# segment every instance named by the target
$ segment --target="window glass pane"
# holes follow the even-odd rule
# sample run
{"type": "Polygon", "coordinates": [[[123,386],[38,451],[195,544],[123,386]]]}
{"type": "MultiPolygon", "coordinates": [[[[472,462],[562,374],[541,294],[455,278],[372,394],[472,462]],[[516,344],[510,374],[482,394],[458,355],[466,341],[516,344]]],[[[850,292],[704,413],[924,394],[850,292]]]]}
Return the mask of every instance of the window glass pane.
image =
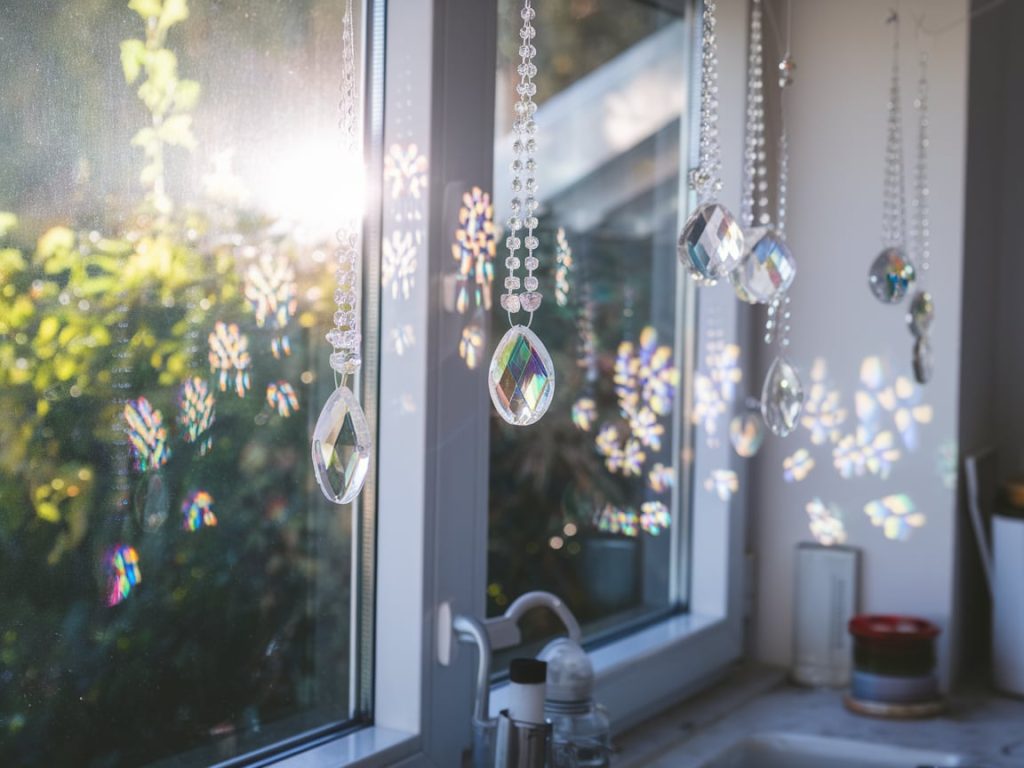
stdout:
{"type": "Polygon", "coordinates": [[[0,737],[0,765],[93,766],[136,765],[184,755],[179,764],[204,765],[315,729],[339,725],[365,713],[354,711],[350,631],[354,586],[351,510],[326,504],[314,482],[309,449],[312,423],[334,385],[323,337],[333,314],[332,252],[343,179],[329,169],[339,165],[338,105],[343,3],[326,0],[95,0],[81,3],[14,3],[5,8],[0,66],[0,397],[0,737]]]}
{"type": "MultiPolygon", "coordinates": [[[[681,16],[645,3],[604,0],[554,0],[537,5],[538,91],[538,151],[540,281],[545,300],[531,325],[550,350],[557,372],[557,390],[549,412],[535,427],[510,427],[495,416],[491,425],[488,613],[494,616],[523,591],[546,588],[564,598],[592,638],[665,614],[684,600],[673,587],[672,540],[680,519],[674,492],[681,449],[679,373],[683,306],[677,278],[676,242],[684,152],[681,148],[682,116],[689,65],[686,27],[681,16]]],[[[508,214],[511,191],[511,127],[517,75],[520,2],[501,0],[495,159],[496,216],[502,223],[508,214]]],[[[499,339],[508,325],[504,313],[495,312],[492,336],[499,339]]],[[[554,629],[537,616],[534,635],[554,629]]]]}

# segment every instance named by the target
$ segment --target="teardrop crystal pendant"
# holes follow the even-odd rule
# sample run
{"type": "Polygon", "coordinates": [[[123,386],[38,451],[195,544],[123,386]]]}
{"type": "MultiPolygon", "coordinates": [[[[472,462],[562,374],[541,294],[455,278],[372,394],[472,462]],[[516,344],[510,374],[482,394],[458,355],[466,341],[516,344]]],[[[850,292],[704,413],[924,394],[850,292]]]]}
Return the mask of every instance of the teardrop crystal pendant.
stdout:
{"type": "Polygon", "coordinates": [[[932,350],[928,336],[922,335],[916,339],[913,350],[913,368],[916,381],[921,384],[925,384],[929,382],[932,377],[934,364],[932,350]]]}
{"type": "Polygon", "coordinates": [[[362,489],[366,477],[372,450],[372,441],[364,413],[353,392],[347,386],[339,386],[325,403],[313,432],[312,455],[316,479],[325,497],[336,504],[348,503],[356,498],[362,489]]]}
{"type": "Polygon", "coordinates": [[[740,265],[743,256],[744,246],[743,232],[731,213],[722,204],[712,201],[699,206],[686,223],[680,235],[678,243],[678,256],[681,263],[686,266],[694,278],[703,282],[712,283],[725,276],[740,265]]]}
{"type": "Polygon", "coordinates": [[[784,437],[788,435],[796,428],[802,409],[804,394],[801,382],[795,368],[784,357],[776,357],[770,367],[763,386],[761,400],[761,413],[767,427],[777,436],[784,437]]]}
{"type": "Polygon", "coordinates": [[[730,440],[737,455],[744,458],[751,458],[758,453],[764,440],[764,424],[761,417],[755,412],[745,412],[734,417],[730,423],[730,440]]]}
{"type": "Polygon", "coordinates": [[[493,404],[501,417],[510,424],[520,426],[533,424],[541,418],[549,407],[554,393],[555,383],[554,367],[548,352],[538,337],[525,326],[517,325],[511,328],[498,343],[489,368],[488,385],[493,404]]]}
{"type": "Polygon", "coordinates": [[[934,306],[931,295],[925,291],[917,291],[912,298],[907,316],[908,326],[916,339],[925,336],[929,330],[934,318],[934,306]]]}
{"type": "Polygon", "coordinates": [[[744,233],[745,252],[742,263],[730,273],[730,278],[738,298],[750,304],[765,304],[790,287],[796,275],[796,262],[783,238],[773,229],[766,227],[757,227],[744,233]]]}
{"type": "Polygon", "coordinates": [[[869,285],[874,296],[883,303],[899,303],[907,293],[911,283],[915,280],[916,272],[914,266],[901,248],[890,247],[883,250],[873,262],[869,272],[869,285]]]}

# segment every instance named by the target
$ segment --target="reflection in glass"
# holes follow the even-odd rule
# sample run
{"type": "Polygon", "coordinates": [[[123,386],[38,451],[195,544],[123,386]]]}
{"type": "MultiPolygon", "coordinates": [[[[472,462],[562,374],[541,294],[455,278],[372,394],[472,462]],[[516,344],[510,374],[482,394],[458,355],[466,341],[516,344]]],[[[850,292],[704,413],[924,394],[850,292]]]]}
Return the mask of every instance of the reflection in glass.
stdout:
{"type": "MultiPolygon", "coordinates": [[[[488,613],[497,615],[505,602],[531,589],[547,589],[564,598],[590,636],[671,611],[669,584],[673,488],[680,377],[675,349],[678,303],[675,242],[679,224],[682,109],[685,102],[686,28],[681,17],[641,2],[557,0],[537,6],[539,31],[536,121],[544,128],[538,145],[539,229],[542,291],[555,298],[536,314],[532,328],[549,349],[559,383],[545,419],[526,429],[507,426],[496,417],[491,420],[488,613]]],[[[511,139],[505,135],[517,80],[519,4],[500,0],[495,153],[494,210],[509,210],[511,139]]],[[[500,339],[507,321],[504,313],[493,313],[490,336],[500,339]]],[[[540,623],[526,628],[528,637],[537,637],[547,629],[540,623]]]]}
{"type": "Polygon", "coordinates": [[[138,765],[181,755],[182,764],[206,765],[320,726],[338,727],[350,717],[351,520],[348,509],[325,515],[309,464],[310,425],[299,403],[323,401],[334,385],[326,365],[312,365],[330,319],[330,242],[348,180],[338,173],[337,98],[342,8],[335,2],[100,0],[88,3],[18,3],[5,10],[0,67],[0,142],[0,409],[0,728],[0,765],[138,765]]]}

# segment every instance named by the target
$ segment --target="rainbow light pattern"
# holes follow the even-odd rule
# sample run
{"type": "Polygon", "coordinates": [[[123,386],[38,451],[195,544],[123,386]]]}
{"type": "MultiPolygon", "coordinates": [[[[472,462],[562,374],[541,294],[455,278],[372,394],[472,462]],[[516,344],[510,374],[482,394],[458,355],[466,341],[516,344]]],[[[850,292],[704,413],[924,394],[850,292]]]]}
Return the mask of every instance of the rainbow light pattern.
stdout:
{"type": "Polygon", "coordinates": [[[874,526],[881,527],[886,538],[895,541],[904,541],[908,539],[914,529],[924,527],[926,520],[925,515],[916,511],[915,505],[912,499],[905,494],[895,494],[872,501],[865,505],[864,510],[874,526]]]}
{"type": "Polygon", "coordinates": [[[227,390],[228,384],[233,375],[235,392],[240,397],[244,397],[250,386],[249,368],[252,362],[248,347],[248,338],[240,332],[238,325],[234,323],[227,324],[218,320],[209,336],[209,361],[212,371],[219,373],[219,389],[223,392],[227,390]]]}
{"type": "Polygon", "coordinates": [[[805,401],[800,422],[810,435],[810,440],[813,445],[821,445],[838,442],[841,436],[840,428],[847,418],[847,410],[841,406],[841,395],[839,391],[831,387],[828,381],[827,364],[824,358],[819,357],[814,360],[810,372],[811,383],[805,401]]]}
{"type": "Polygon", "coordinates": [[[296,392],[290,383],[282,380],[268,384],[266,390],[266,400],[269,406],[275,409],[280,416],[287,417],[299,410],[299,404],[296,392]]]}
{"type": "Polygon", "coordinates": [[[198,377],[193,377],[183,382],[179,391],[179,422],[185,442],[189,444],[198,444],[200,455],[206,455],[212,446],[212,435],[208,433],[215,420],[215,398],[205,380],[198,377]]]}
{"type": "Polygon", "coordinates": [[[556,235],[556,258],[555,281],[555,296],[556,302],[560,307],[568,304],[570,288],[569,276],[574,266],[572,251],[568,243],[564,228],[558,228],[556,235]]]}
{"type": "Polygon", "coordinates": [[[468,369],[475,370],[480,362],[485,343],[485,337],[481,327],[474,323],[463,328],[459,344],[459,355],[464,361],[468,369]]]}
{"type": "Polygon", "coordinates": [[[135,587],[142,582],[142,578],[138,553],[132,546],[118,544],[109,551],[106,557],[106,561],[108,577],[107,606],[113,607],[121,603],[129,597],[135,587]]]}
{"type": "Polygon", "coordinates": [[[651,501],[641,504],[640,526],[644,531],[653,536],[657,536],[663,531],[668,529],[671,524],[671,517],[667,506],[663,503],[659,501],[651,501]]]}
{"type": "MultiPolygon", "coordinates": [[[[265,250],[257,260],[246,269],[243,292],[255,316],[257,325],[260,329],[266,326],[280,332],[286,328],[291,317],[295,315],[297,308],[297,289],[294,270],[286,257],[265,250]]],[[[290,354],[291,348],[286,334],[280,333],[272,339],[271,348],[276,359],[290,354]]]]}
{"type": "Polygon", "coordinates": [[[815,498],[806,505],[806,509],[809,519],[809,528],[812,535],[817,542],[824,546],[831,546],[843,544],[847,539],[847,535],[840,511],[834,504],[827,504],[819,498],[815,498]]]}
{"type": "Polygon", "coordinates": [[[420,153],[417,145],[413,143],[404,147],[399,144],[392,144],[384,160],[383,174],[385,186],[394,200],[398,200],[405,194],[414,199],[419,199],[427,184],[427,172],[428,162],[426,157],[420,153]]]}
{"type": "Polygon", "coordinates": [[[607,503],[596,515],[595,526],[601,533],[620,534],[629,537],[636,537],[640,529],[638,515],[632,510],[624,510],[607,503]]]}
{"type": "Polygon", "coordinates": [[[403,324],[391,330],[392,345],[396,354],[400,356],[413,347],[415,343],[415,333],[412,324],[403,324]]]}
{"type": "Polygon", "coordinates": [[[807,449],[801,448],[783,460],[783,476],[785,481],[790,483],[803,481],[808,476],[815,465],[815,460],[807,449]]]}
{"type": "Polygon", "coordinates": [[[648,473],[648,485],[651,490],[656,493],[666,493],[674,486],[675,480],[675,475],[672,468],[665,465],[659,462],[654,464],[648,473]]]}
{"type": "Polygon", "coordinates": [[[132,451],[135,467],[141,472],[159,468],[165,465],[170,458],[171,452],[167,442],[167,430],[161,412],[153,407],[146,397],[141,397],[126,403],[123,412],[127,427],[126,432],[132,451]]]}
{"type": "Polygon", "coordinates": [[[734,416],[730,423],[730,440],[737,455],[744,458],[750,458],[756,455],[763,443],[765,434],[765,428],[760,414],[746,412],[734,416]]]}
{"type": "Polygon", "coordinates": [[[383,286],[391,289],[392,298],[397,300],[400,296],[406,300],[410,299],[418,265],[417,252],[412,233],[395,230],[383,242],[381,276],[383,286]]]}
{"type": "Polygon", "coordinates": [[[873,435],[864,427],[858,427],[854,434],[845,436],[838,441],[833,448],[833,464],[843,479],[862,476],[867,473],[884,478],[888,477],[894,463],[902,457],[891,432],[885,431],[873,435]]]}
{"type": "Polygon", "coordinates": [[[218,520],[212,508],[214,500],[209,492],[202,490],[198,490],[190,493],[182,504],[183,524],[183,530],[194,532],[204,527],[214,527],[218,525],[218,520]]]}
{"type": "Polygon", "coordinates": [[[605,424],[601,428],[595,438],[595,444],[599,453],[605,458],[605,464],[609,472],[622,474],[626,476],[639,476],[642,472],[646,458],[646,454],[639,440],[622,432],[616,424],[605,424]]]}
{"type": "Polygon", "coordinates": [[[575,426],[582,431],[587,432],[591,431],[597,418],[597,409],[595,400],[591,397],[581,397],[573,403],[571,411],[571,417],[575,426]]]}
{"type": "Polygon", "coordinates": [[[711,470],[709,476],[705,479],[704,486],[705,490],[714,494],[723,502],[729,501],[734,493],[739,491],[739,483],[737,474],[731,470],[721,469],[711,470]]]}
{"type": "Polygon", "coordinates": [[[458,265],[455,306],[458,313],[465,314],[471,307],[482,307],[488,311],[492,304],[492,288],[494,277],[494,260],[496,252],[496,231],[493,219],[493,208],[490,195],[477,187],[473,187],[470,192],[464,194],[458,216],[458,227],[455,232],[455,241],[452,246],[452,255],[458,265]]]}

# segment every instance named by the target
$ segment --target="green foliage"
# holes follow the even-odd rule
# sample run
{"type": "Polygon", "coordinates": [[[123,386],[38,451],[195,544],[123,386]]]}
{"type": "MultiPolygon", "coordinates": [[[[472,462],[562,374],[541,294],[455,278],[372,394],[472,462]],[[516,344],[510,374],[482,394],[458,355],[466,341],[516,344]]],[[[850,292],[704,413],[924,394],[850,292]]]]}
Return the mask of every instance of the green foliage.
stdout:
{"type": "MultiPolygon", "coordinates": [[[[121,41],[119,58],[127,84],[135,86],[149,118],[131,142],[142,150],[142,199],[105,233],[72,221],[47,227],[34,241],[13,213],[0,212],[0,412],[0,598],[0,765],[137,765],[207,742],[218,728],[244,728],[243,717],[268,721],[299,710],[311,686],[309,594],[316,564],[302,537],[341,537],[337,525],[315,524],[292,510],[309,505],[308,455],[292,448],[307,442],[304,414],[286,420],[272,412],[262,397],[267,382],[284,378],[297,386],[305,355],[278,361],[270,354],[270,329],[258,328],[244,299],[243,254],[266,249],[299,261],[300,246],[270,232],[273,221],[213,204],[174,205],[164,183],[169,148],[195,149],[192,121],[201,86],[179,76],[177,56],[167,45],[168,30],[189,17],[186,0],[131,0],[127,6],[144,20],[145,38],[121,41]],[[178,386],[188,377],[201,376],[216,389],[207,358],[206,336],[217,321],[238,324],[251,341],[253,387],[244,398],[218,391],[213,447],[205,456],[176,426],[178,386]],[[160,472],[138,473],[127,468],[122,401],[144,395],[163,414],[172,456],[160,472]],[[144,580],[122,605],[108,608],[106,551],[119,542],[136,546],[144,580]],[[180,509],[185,493],[199,486],[213,494],[219,525],[196,533],[181,531],[180,509]]],[[[292,321],[293,345],[324,307],[304,304],[305,322],[292,321]]],[[[336,622],[346,615],[342,588],[320,610],[336,622]]],[[[341,563],[336,571],[316,576],[343,584],[349,569],[341,563]]],[[[303,297],[314,287],[309,279],[298,287],[303,297]]]]}

